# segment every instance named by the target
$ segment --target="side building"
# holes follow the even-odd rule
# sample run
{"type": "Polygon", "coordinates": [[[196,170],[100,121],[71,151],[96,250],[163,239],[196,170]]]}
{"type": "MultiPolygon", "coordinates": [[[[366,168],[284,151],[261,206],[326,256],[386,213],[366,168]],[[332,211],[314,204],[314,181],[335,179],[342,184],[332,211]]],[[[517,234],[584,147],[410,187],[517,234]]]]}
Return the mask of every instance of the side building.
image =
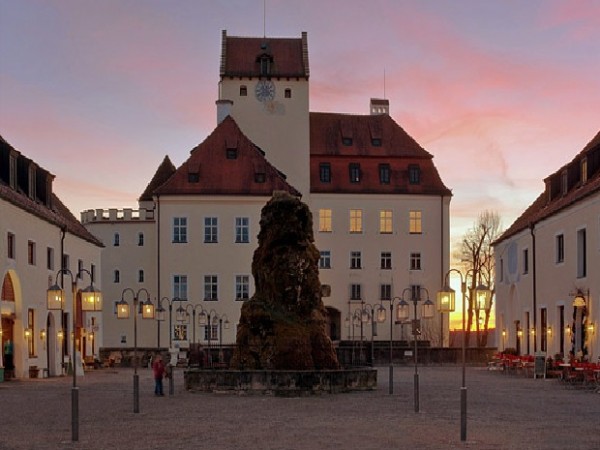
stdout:
{"type": "Polygon", "coordinates": [[[20,378],[45,375],[54,376],[64,373],[73,353],[71,334],[74,330],[77,350],[84,358],[97,356],[99,346],[102,341],[102,312],[83,312],[81,306],[81,289],[94,282],[94,287],[100,289],[101,253],[102,243],[81,225],[54,193],[52,188],[54,176],[21,153],[0,137],[0,255],[0,273],[2,286],[0,302],[2,354],[0,358],[0,368],[4,368],[4,376],[20,378]],[[57,283],[65,287],[66,297],[62,310],[47,307],[46,290],[57,283]],[[75,282],[76,298],[72,298],[72,282],[75,282]],[[72,322],[75,305],[75,328],[72,322]],[[69,271],[60,271],[62,266],[69,271]]]}
{"type": "Polygon", "coordinates": [[[572,160],[545,179],[545,189],[537,198],[494,244],[496,264],[497,328],[499,348],[515,348],[520,355],[543,352],[552,357],[559,355],[567,359],[571,355],[581,359],[596,360],[600,354],[598,326],[600,321],[600,204],[600,132],[572,160]]]}
{"type": "MultiPolygon", "coordinates": [[[[145,287],[167,313],[164,323],[138,323],[141,345],[187,348],[191,342],[229,344],[234,343],[241,302],[254,294],[251,265],[260,223],[260,211],[275,190],[285,190],[301,197],[312,211],[316,245],[321,250],[320,271],[324,301],[329,313],[329,333],[333,340],[362,339],[393,340],[411,339],[410,320],[395,327],[395,317],[390,317],[390,302],[396,307],[400,296],[409,301],[416,297],[434,301],[449,267],[449,206],[452,193],[443,183],[433,163],[433,158],[389,116],[389,100],[372,99],[368,115],[309,112],[308,36],[303,32],[300,38],[254,38],[229,36],[223,31],[216,128],[182,165],[162,178],[156,175],[140,200],[140,210],[135,220],[125,220],[126,211],[92,210],[82,213],[82,223],[107,246],[103,260],[104,289],[118,300],[124,287],[145,287]],[[153,234],[155,249],[142,249],[134,244],[143,227],[153,234]],[[388,313],[373,337],[371,322],[353,320],[358,316],[371,321],[381,308],[388,313]],[[122,241],[125,234],[130,247],[114,246],[115,232],[122,241]],[[144,282],[138,281],[143,268],[144,282]]],[[[422,322],[423,338],[437,346],[448,342],[448,324],[439,313],[431,320],[422,322]]],[[[105,323],[116,322],[110,332],[105,341],[106,346],[129,346],[133,338],[130,325],[118,324],[111,311],[105,309],[105,323]]]]}

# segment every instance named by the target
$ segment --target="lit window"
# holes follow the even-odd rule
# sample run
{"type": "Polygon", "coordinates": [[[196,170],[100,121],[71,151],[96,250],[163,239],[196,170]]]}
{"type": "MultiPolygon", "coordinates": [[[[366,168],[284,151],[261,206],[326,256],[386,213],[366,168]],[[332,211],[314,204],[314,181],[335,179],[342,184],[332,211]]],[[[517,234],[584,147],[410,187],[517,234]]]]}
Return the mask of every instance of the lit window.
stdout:
{"type": "Polygon", "coordinates": [[[332,209],[319,209],[319,232],[332,232],[332,209]]]}
{"type": "Polygon", "coordinates": [[[392,232],[393,228],[392,217],[392,211],[390,210],[384,210],[380,211],[380,233],[385,234],[393,233],[392,232]]]}
{"type": "Polygon", "coordinates": [[[173,326],[173,340],[178,341],[183,341],[187,340],[187,325],[183,324],[178,324],[173,326]]]}
{"type": "Polygon", "coordinates": [[[422,234],[422,211],[409,211],[409,232],[412,234],[422,234]]]}
{"type": "Polygon", "coordinates": [[[351,209],[353,210],[350,210],[350,227],[349,229],[350,233],[362,233],[362,210],[355,209],[351,209]]]}

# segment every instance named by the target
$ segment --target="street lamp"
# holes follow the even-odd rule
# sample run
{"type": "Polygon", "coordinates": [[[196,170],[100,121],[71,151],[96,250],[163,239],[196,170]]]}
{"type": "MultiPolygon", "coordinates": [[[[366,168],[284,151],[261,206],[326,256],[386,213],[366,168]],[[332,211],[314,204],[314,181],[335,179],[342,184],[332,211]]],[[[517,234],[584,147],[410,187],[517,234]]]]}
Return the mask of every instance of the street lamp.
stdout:
{"type": "Polygon", "coordinates": [[[75,277],[69,269],[63,268],[57,272],[55,283],[47,291],[47,308],[50,310],[63,310],[65,293],[61,286],[58,285],[58,276],[66,273],[70,275],[71,279],[73,302],[73,323],[72,344],[73,348],[72,369],[73,380],[72,391],[72,441],[78,441],[79,431],[79,400],[77,383],[76,368],[77,354],[76,335],[75,330],[77,326],[77,278],[81,278],[83,272],[87,273],[90,277],[92,284],[81,292],[82,308],[83,311],[101,311],[102,307],[102,297],[100,291],[94,289],[93,284],[93,276],[88,270],[81,268],[75,277]],[[87,305],[85,309],[83,305],[87,305]]]}
{"type": "Polygon", "coordinates": [[[162,297],[158,302],[156,310],[156,316],[158,331],[158,346],[160,349],[160,323],[166,319],[165,315],[166,311],[162,305],[164,300],[168,303],[169,318],[169,348],[171,348],[172,342],[172,308],[175,301],[179,300],[178,298],[170,299],[167,297],[162,297]]]}
{"type": "Polygon", "coordinates": [[[150,295],[145,288],[141,288],[136,292],[130,288],[125,288],[122,293],[121,300],[116,303],[117,309],[116,313],[118,319],[128,319],[130,312],[129,304],[124,299],[125,293],[128,292],[133,295],[133,307],[134,329],[134,370],[133,381],[134,413],[139,413],[139,377],[137,371],[138,366],[137,353],[137,315],[141,313],[143,319],[154,319],[154,306],[150,299],[150,295]],[[146,293],[146,301],[139,302],[140,293],[146,293]]]}
{"type": "Polygon", "coordinates": [[[180,305],[176,312],[176,320],[183,323],[188,324],[186,325],[192,324],[193,338],[192,343],[195,344],[196,342],[196,310],[199,308],[201,312],[204,310],[201,304],[193,305],[189,304],[184,308],[180,305]],[[192,312],[192,319],[190,322],[190,312],[189,314],[190,307],[192,312]]]}
{"type": "MultiPolygon", "coordinates": [[[[461,396],[461,441],[465,441],[467,436],[467,398],[466,375],[466,337],[465,320],[466,306],[467,278],[470,273],[473,278],[476,274],[473,269],[469,269],[464,276],[458,269],[450,269],[445,276],[445,281],[443,289],[437,293],[438,304],[455,304],[455,291],[449,285],[449,279],[450,273],[455,272],[460,276],[462,300],[462,332],[463,336],[462,345],[462,373],[461,396]]],[[[481,306],[489,309],[491,301],[491,291],[484,284],[479,284],[472,293],[470,300],[476,299],[477,305],[481,302],[481,306]]]]}
{"type": "Polygon", "coordinates": [[[375,310],[374,306],[368,303],[363,303],[362,307],[361,320],[366,323],[371,323],[371,351],[370,349],[371,357],[371,366],[374,367],[374,336],[377,336],[377,321],[375,317],[375,310]]]}
{"type": "Polygon", "coordinates": [[[417,343],[417,338],[421,333],[421,326],[420,321],[417,317],[417,305],[420,300],[420,291],[423,290],[427,293],[427,299],[423,302],[421,316],[424,319],[432,318],[434,314],[434,305],[429,298],[429,293],[427,289],[420,286],[416,291],[416,292],[411,288],[404,289],[401,300],[398,305],[398,318],[402,321],[409,319],[410,311],[409,303],[403,298],[404,294],[407,290],[411,291],[411,300],[414,306],[414,314],[412,324],[412,332],[414,339],[414,406],[415,412],[419,412],[419,385],[417,343]]]}
{"type": "MultiPolygon", "coordinates": [[[[230,323],[228,319],[226,314],[221,314],[218,319],[219,325],[219,362],[223,364],[224,360],[222,348],[222,334],[223,326],[225,329],[229,329],[230,323]]],[[[214,318],[213,321],[214,323],[214,318]]]]}

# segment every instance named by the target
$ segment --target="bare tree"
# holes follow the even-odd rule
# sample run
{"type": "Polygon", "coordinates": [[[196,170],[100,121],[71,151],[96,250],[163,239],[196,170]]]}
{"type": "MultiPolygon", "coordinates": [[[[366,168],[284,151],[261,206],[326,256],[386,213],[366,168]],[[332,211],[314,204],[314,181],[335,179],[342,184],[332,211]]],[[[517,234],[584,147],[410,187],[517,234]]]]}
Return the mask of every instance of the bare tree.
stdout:
{"type": "Polygon", "coordinates": [[[490,314],[493,305],[495,292],[494,281],[494,260],[492,243],[501,235],[501,221],[497,212],[486,210],[480,214],[473,227],[466,232],[455,254],[455,258],[461,263],[463,269],[468,270],[472,277],[467,282],[467,294],[468,304],[467,308],[466,345],[469,346],[473,321],[475,321],[477,347],[485,347],[487,342],[490,314]],[[487,285],[492,294],[490,305],[485,311],[477,310],[471,298],[472,293],[479,284],[487,285]]]}

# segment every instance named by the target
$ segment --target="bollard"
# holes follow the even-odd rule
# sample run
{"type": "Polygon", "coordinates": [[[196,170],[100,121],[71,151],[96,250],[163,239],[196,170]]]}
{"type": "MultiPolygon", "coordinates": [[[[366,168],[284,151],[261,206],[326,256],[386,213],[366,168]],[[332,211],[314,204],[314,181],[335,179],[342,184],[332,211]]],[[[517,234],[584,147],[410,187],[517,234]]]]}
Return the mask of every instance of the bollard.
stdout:
{"type": "Polygon", "coordinates": [[[170,370],[169,371],[169,395],[174,395],[174,366],[170,365],[169,366],[170,370]]]}

